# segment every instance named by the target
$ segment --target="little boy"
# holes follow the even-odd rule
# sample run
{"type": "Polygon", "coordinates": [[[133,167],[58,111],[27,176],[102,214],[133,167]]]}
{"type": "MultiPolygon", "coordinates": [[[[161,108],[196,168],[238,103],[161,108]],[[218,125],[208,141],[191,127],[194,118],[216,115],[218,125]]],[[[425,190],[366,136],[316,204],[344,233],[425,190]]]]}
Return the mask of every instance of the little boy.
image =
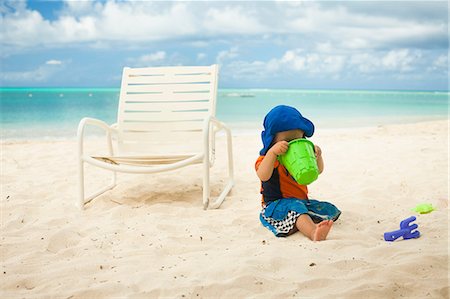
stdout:
{"type": "MultiPolygon", "coordinates": [[[[260,152],[260,156],[257,160],[255,166],[257,174],[261,181],[262,207],[260,218],[262,224],[272,231],[278,237],[285,237],[299,230],[303,234],[314,241],[325,240],[334,222],[342,213],[331,203],[308,199],[308,186],[298,184],[283,165],[278,162],[277,156],[285,153],[288,149],[288,142],[294,139],[310,137],[314,134],[314,126],[311,121],[303,117],[298,110],[290,106],[280,105],[272,109],[266,116],[264,120],[264,130],[262,134],[263,148],[260,152]]],[[[315,151],[319,172],[323,172],[324,164],[320,147],[315,144],[315,151]]]]}

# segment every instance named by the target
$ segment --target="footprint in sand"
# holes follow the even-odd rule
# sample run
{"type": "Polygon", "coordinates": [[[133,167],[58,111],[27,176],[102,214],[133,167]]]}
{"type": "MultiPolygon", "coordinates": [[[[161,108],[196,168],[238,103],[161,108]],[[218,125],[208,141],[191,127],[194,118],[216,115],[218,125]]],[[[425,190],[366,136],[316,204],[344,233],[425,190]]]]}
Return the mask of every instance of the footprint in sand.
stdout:
{"type": "Polygon", "coordinates": [[[81,236],[77,233],[71,230],[62,230],[57,232],[50,237],[49,242],[47,248],[47,250],[53,253],[56,253],[64,249],[65,249],[76,246],[80,241],[81,240],[81,236]]]}

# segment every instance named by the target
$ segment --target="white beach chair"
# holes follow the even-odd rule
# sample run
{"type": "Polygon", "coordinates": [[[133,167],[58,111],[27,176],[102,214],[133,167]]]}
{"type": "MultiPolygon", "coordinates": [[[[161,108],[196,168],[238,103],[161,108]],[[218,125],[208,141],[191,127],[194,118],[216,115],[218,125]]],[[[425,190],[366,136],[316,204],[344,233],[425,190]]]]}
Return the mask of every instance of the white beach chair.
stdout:
{"type": "Polygon", "coordinates": [[[208,209],[210,194],[210,168],[214,164],[215,144],[215,133],[224,129],[227,138],[228,166],[228,181],[220,195],[209,207],[218,208],[234,185],[233,172],[233,164],[231,131],[226,125],[215,118],[218,74],[218,65],[211,66],[132,68],[124,67],[119,102],[117,123],[110,126],[101,120],[90,118],[83,118],[80,122],[78,128],[79,186],[79,203],[82,210],[87,202],[116,186],[116,172],[147,174],[168,171],[196,163],[203,163],[203,208],[208,209]],[[84,155],[84,133],[86,125],[93,125],[104,129],[107,135],[108,155],[100,157],[84,155]],[[84,162],[113,172],[111,184],[85,198],[84,169],[84,162]]]}

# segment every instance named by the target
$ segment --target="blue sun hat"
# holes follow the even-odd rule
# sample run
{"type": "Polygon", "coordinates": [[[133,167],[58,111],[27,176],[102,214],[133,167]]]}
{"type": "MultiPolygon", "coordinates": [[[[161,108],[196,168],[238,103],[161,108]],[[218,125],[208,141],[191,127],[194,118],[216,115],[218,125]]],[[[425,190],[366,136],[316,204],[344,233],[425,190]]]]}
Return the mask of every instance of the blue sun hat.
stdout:
{"type": "Polygon", "coordinates": [[[262,131],[261,136],[264,148],[260,151],[260,155],[265,155],[267,152],[276,134],[280,132],[285,131],[297,129],[304,131],[306,137],[311,137],[314,133],[314,124],[309,120],[303,117],[299,111],[296,108],[284,105],[280,105],[273,108],[266,116],[263,123],[264,127],[264,131],[262,131]]]}

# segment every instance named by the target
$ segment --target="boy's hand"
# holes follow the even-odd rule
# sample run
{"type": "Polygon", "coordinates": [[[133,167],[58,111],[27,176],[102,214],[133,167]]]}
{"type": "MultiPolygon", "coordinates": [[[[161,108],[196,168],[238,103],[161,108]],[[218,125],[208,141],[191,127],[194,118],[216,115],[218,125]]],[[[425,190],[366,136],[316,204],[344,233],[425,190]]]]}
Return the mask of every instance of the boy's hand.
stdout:
{"type": "Polygon", "coordinates": [[[315,145],[314,146],[314,150],[316,158],[321,157],[322,153],[321,148],[319,146],[315,145]]]}
{"type": "Polygon", "coordinates": [[[287,141],[280,141],[276,143],[269,149],[269,152],[271,152],[277,156],[285,153],[288,149],[289,145],[287,141]]]}

